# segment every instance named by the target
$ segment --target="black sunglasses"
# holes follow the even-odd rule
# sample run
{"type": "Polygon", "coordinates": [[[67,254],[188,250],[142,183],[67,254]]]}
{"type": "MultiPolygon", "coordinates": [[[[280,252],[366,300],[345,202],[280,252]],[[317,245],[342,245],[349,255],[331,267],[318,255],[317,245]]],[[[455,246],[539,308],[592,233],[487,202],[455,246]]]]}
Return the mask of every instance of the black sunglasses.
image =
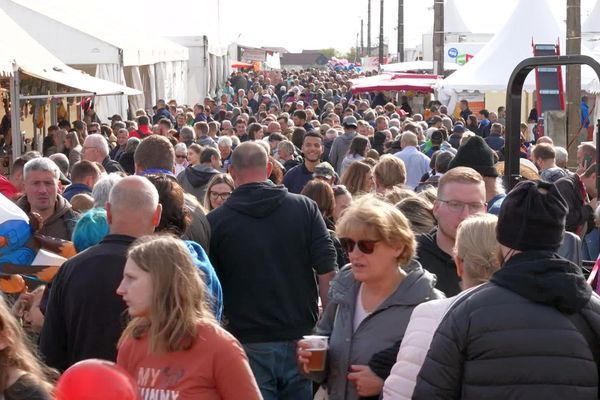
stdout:
{"type": "Polygon", "coordinates": [[[341,244],[344,250],[348,253],[352,252],[357,245],[360,251],[365,254],[371,254],[374,252],[375,244],[380,240],[363,240],[355,241],[351,239],[347,238],[339,238],[341,244]]]}

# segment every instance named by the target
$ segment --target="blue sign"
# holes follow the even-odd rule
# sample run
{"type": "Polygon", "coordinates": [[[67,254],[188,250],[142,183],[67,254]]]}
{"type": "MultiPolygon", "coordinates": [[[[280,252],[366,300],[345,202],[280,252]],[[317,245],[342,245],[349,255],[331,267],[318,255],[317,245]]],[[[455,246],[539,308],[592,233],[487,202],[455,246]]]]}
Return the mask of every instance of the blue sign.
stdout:
{"type": "Polygon", "coordinates": [[[450,48],[448,51],[448,56],[451,58],[456,58],[458,55],[458,49],[454,48],[450,48]]]}

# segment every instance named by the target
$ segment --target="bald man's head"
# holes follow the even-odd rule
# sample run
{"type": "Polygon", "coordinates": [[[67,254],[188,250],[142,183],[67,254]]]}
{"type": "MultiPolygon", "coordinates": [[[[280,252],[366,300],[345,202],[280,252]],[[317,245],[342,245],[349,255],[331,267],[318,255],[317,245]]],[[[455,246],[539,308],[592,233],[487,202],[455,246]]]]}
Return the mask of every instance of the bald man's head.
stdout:
{"type": "Polygon", "coordinates": [[[156,188],[148,179],[138,176],[129,176],[122,179],[113,186],[110,192],[108,202],[106,206],[109,223],[113,234],[125,234],[130,236],[137,237],[153,233],[154,227],[158,225],[162,208],[159,203],[159,196],[156,188]]]}
{"type": "Polygon", "coordinates": [[[276,132],[280,133],[281,132],[281,128],[279,123],[274,121],[268,124],[267,133],[272,133],[276,132]]]}
{"type": "Polygon", "coordinates": [[[231,157],[231,170],[230,172],[236,186],[239,186],[247,183],[251,183],[265,181],[271,172],[272,166],[269,162],[267,152],[264,147],[254,142],[243,142],[235,148],[231,157]]]}

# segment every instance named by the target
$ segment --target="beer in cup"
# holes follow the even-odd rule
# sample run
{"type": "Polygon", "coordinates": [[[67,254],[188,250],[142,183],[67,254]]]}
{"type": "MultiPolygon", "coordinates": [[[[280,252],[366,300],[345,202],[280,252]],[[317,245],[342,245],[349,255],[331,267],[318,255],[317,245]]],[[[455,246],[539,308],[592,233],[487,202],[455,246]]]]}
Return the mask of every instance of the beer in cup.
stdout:
{"type": "Polygon", "coordinates": [[[307,366],[308,371],[315,372],[324,371],[325,369],[327,352],[328,346],[328,336],[309,335],[302,338],[310,345],[306,350],[311,352],[311,356],[309,362],[307,366]]]}

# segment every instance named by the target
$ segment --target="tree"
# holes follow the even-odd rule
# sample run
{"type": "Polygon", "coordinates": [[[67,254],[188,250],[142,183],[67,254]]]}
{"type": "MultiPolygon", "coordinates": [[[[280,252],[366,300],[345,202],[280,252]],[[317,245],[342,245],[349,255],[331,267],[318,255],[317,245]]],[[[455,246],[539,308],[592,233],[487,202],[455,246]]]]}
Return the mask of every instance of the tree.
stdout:
{"type": "MultiPolygon", "coordinates": [[[[354,62],[357,55],[357,51],[356,47],[351,47],[349,51],[342,56],[342,57],[346,59],[350,62],[354,62]]],[[[360,61],[359,59],[358,61],[360,61]]]]}
{"type": "Polygon", "coordinates": [[[339,54],[335,48],[327,48],[325,49],[321,49],[320,52],[328,58],[337,57],[339,57],[339,54]]]}

